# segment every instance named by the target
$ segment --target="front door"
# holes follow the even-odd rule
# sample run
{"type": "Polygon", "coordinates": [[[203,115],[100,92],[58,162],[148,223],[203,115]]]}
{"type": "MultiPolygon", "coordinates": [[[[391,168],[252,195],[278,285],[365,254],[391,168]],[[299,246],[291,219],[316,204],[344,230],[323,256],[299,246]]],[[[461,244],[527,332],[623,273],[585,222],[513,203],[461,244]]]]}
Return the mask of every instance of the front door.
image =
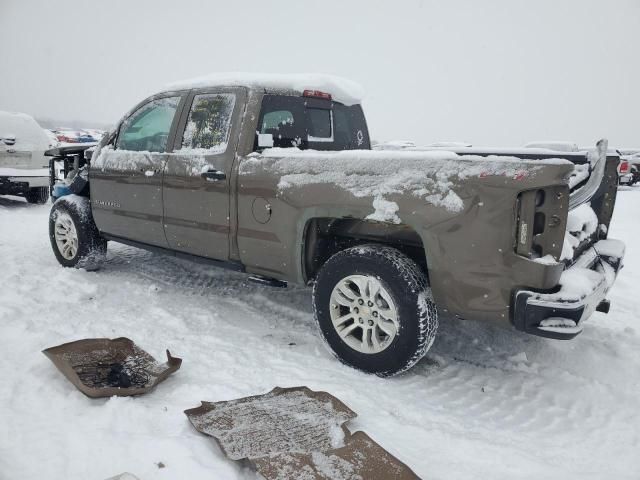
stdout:
{"type": "Polygon", "coordinates": [[[105,146],[91,166],[91,190],[92,210],[96,221],[104,233],[156,246],[167,247],[162,222],[162,175],[167,159],[167,147],[175,121],[176,125],[181,96],[165,96],[151,99],[134,111],[121,125],[114,145],[105,146]]]}
{"type": "Polygon", "coordinates": [[[230,202],[230,181],[242,113],[247,92],[242,88],[224,88],[212,90],[193,91],[187,100],[183,115],[177,130],[173,152],[169,154],[164,174],[163,185],[164,227],[169,247],[178,251],[220,260],[229,260],[230,202]]]}

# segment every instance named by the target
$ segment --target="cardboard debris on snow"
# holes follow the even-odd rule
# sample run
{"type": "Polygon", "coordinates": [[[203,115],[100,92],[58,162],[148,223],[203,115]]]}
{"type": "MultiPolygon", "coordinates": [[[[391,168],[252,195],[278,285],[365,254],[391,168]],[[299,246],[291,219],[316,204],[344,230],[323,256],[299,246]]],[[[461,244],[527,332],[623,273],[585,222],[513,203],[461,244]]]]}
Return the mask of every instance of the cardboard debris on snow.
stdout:
{"type": "Polygon", "coordinates": [[[418,478],[409,468],[382,448],[361,431],[351,434],[344,424],[357,415],[339,400],[327,392],[315,392],[306,387],[282,388],[277,387],[266,394],[219,402],[202,402],[202,406],[184,411],[195,428],[202,433],[214,437],[227,457],[233,460],[246,460],[267,480],[296,480],[329,479],[333,480],[380,479],[414,479],[418,478]]]}
{"type": "Polygon", "coordinates": [[[414,480],[419,478],[412,470],[371,439],[367,434],[358,430],[347,439],[347,444],[343,447],[323,452],[315,452],[302,454],[296,453],[285,453],[270,457],[265,457],[253,460],[257,471],[268,480],[318,479],[327,480],[357,480],[379,479],[414,480]]]}
{"type": "Polygon", "coordinates": [[[128,338],[122,337],[116,339],[100,338],[79,340],[46,349],[42,351],[66,377],[74,385],[84,394],[93,398],[101,397],[138,395],[148,392],[174,372],[180,368],[182,360],[172,356],[167,349],[167,362],[162,364],[128,338]]]}

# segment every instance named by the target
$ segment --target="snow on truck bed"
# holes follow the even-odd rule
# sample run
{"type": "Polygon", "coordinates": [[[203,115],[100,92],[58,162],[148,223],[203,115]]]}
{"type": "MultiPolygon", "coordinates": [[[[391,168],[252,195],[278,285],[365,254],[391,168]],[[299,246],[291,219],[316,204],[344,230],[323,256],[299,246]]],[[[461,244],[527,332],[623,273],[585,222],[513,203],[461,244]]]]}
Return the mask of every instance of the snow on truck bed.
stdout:
{"type": "Polygon", "coordinates": [[[162,91],[178,90],[222,86],[241,86],[279,90],[289,90],[302,92],[306,90],[317,90],[332,94],[333,99],[346,105],[351,105],[360,103],[364,95],[362,87],[351,80],[332,75],[320,74],[281,74],[259,73],[231,72],[227,73],[215,73],[191,79],[174,82],[165,86],[162,91]]]}
{"type": "MultiPolygon", "coordinates": [[[[52,254],[47,231],[49,205],[30,205],[17,197],[0,197],[0,262],[3,276],[0,291],[0,342],[3,354],[0,371],[0,478],[25,480],[56,479],[77,480],[104,479],[128,470],[141,479],[254,480],[257,475],[228,460],[212,440],[196,432],[182,411],[200,405],[200,400],[219,401],[265,393],[276,387],[308,386],[314,390],[330,392],[359,414],[352,427],[364,431],[426,480],[614,479],[637,480],[640,469],[640,414],[640,323],[637,317],[640,276],[640,249],[628,248],[625,263],[609,296],[612,302],[610,314],[595,313],[577,338],[568,342],[544,339],[474,321],[442,321],[431,352],[406,375],[385,380],[347,368],[327,352],[314,324],[308,288],[271,289],[248,283],[244,275],[165,257],[111,242],[105,266],[97,272],[61,268],[52,254]],[[158,359],[167,347],[184,361],[182,368],[147,396],[90,400],[72,386],[40,351],[44,348],[85,337],[115,337],[128,335],[158,359]]],[[[632,246],[640,237],[637,208],[640,202],[640,187],[619,191],[610,234],[632,246]]]]}
{"type": "Polygon", "coordinates": [[[373,212],[367,219],[400,223],[397,204],[387,198],[390,194],[409,193],[422,199],[427,203],[442,207],[452,212],[460,212],[463,208],[463,202],[453,189],[457,181],[479,176],[500,175],[510,177],[534,174],[546,164],[572,164],[566,160],[559,159],[541,160],[527,160],[511,157],[460,155],[447,151],[394,151],[356,150],[329,152],[291,148],[270,148],[259,154],[252,154],[241,162],[240,174],[249,174],[262,168],[273,171],[281,176],[278,187],[281,191],[310,184],[334,184],[346,189],[357,197],[373,197],[373,212]]]}

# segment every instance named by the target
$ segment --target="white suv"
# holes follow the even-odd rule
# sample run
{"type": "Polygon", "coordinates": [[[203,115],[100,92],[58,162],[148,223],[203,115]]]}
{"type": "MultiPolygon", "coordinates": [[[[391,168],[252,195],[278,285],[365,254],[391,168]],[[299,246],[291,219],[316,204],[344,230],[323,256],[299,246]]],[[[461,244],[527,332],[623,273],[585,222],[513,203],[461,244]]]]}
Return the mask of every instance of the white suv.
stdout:
{"type": "Polygon", "coordinates": [[[43,153],[49,148],[50,140],[37,122],[29,115],[18,113],[0,111],[0,195],[17,195],[24,196],[29,203],[46,203],[49,196],[49,177],[48,160],[43,153]]]}

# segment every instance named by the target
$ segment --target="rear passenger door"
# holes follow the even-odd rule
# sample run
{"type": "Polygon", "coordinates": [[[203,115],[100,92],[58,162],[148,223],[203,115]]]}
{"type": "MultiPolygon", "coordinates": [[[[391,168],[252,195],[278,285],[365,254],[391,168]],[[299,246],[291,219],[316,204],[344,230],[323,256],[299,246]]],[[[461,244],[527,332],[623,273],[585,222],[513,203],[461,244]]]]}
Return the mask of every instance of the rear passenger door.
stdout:
{"type": "Polygon", "coordinates": [[[230,181],[242,116],[246,99],[246,89],[238,87],[197,90],[190,94],[177,130],[173,151],[168,157],[163,180],[164,228],[169,247],[175,250],[195,255],[226,261],[229,257],[230,211],[230,181]]]}
{"type": "Polygon", "coordinates": [[[103,232],[119,237],[155,246],[167,247],[162,221],[162,175],[167,159],[167,150],[175,131],[182,102],[187,96],[174,93],[151,98],[142,104],[122,122],[113,145],[103,149],[91,170],[91,191],[92,209],[96,222],[103,232]]]}

